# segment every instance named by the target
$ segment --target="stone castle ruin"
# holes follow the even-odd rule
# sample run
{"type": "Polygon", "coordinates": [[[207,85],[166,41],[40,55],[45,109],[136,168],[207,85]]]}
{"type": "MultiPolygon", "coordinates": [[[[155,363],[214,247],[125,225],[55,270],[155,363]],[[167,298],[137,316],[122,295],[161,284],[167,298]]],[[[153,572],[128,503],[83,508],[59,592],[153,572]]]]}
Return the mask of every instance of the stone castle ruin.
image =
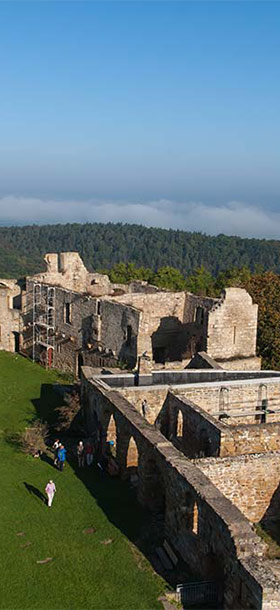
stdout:
{"type": "Polygon", "coordinates": [[[132,369],[139,365],[141,370],[150,370],[155,367],[185,368],[196,353],[203,351],[225,369],[260,369],[260,361],[256,356],[257,306],[245,290],[238,288],[227,288],[218,299],[201,297],[185,292],[175,292],[159,289],[144,282],[134,281],[128,285],[112,284],[106,275],[88,272],[77,252],[66,252],[58,254],[50,253],[45,255],[46,271],[31,277],[27,277],[25,286],[19,286],[15,280],[0,280],[0,324],[1,328],[0,349],[19,350],[45,365],[79,374],[82,365],[101,366],[125,366],[132,369]]]}
{"type": "Polygon", "coordinates": [[[133,473],[139,502],[156,515],[163,524],[162,539],[164,548],[168,545],[174,555],[183,558],[202,586],[206,583],[216,585],[219,595],[215,607],[229,609],[275,610],[280,608],[280,558],[270,559],[267,543],[258,535],[258,523],[279,540],[280,523],[280,373],[271,371],[231,371],[218,368],[153,371],[148,375],[140,375],[139,385],[134,386],[134,374],[96,375],[91,367],[82,367],[82,399],[84,420],[88,435],[93,435],[96,429],[101,426],[108,441],[114,442],[117,462],[124,478],[133,473]],[[145,398],[147,406],[143,417],[141,405],[145,398]]]}
{"type": "Polygon", "coordinates": [[[244,289],[228,287],[218,299],[200,297],[190,293],[165,291],[144,282],[132,282],[128,285],[112,284],[106,275],[88,272],[77,253],[46,254],[46,271],[31,277],[20,283],[15,280],[0,280],[0,349],[19,351],[46,366],[72,372],[81,379],[81,393],[84,424],[89,438],[102,430],[102,438],[112,442],[121,477],[133,479],[139,502],[152,512],[162,525],[162,540],[172,554],[186,562],[198,582],[209,583],[219,591],[218,607],[228,609],[280,610],[280,563],[277,556],[271,559],[269,541],[259,534],[266,529],[273,540],[280,541],[280,372],[260,370],[260,360],[256,355],[257,307],[244,289]]]}

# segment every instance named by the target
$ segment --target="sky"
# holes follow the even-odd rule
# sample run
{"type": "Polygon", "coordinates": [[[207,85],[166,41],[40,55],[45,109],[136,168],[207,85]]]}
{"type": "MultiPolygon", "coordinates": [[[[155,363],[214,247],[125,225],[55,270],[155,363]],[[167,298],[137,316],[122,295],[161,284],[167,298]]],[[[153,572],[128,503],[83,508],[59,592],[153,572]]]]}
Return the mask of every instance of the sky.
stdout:
{"type": "Polygon", "coordinates": [[[11,224],[102,221],[139,223],[152,226],[270,238],[280,238],[280,2],[263,1],[132,1],[72,2],[0,2],[0,224],[11,224]]]}

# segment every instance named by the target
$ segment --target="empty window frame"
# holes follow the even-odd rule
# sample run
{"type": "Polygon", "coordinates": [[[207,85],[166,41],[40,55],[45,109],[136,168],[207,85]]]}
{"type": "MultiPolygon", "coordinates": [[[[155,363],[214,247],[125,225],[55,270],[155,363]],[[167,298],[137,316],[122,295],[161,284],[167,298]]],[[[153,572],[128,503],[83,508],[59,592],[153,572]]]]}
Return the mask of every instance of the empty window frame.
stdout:
{"type": "Polygon", "coordinates": [[[72,324],[72,304],[67,302],[67,303],[64,304],[64,322],[67,324],[72,324]]]}
{"type": "Polygon", "coordinates": [[[195,321],[196,323],[201,325],[204,323],[205,315],[205,310],[201,307],[197,307],[195,311],[195,321]]]}
{"type": "Polygon", "coordinates": [[[131,346],[132,334],[132,329],[131,325],[127,325],[126,334],[126,346],[131,346]]]}

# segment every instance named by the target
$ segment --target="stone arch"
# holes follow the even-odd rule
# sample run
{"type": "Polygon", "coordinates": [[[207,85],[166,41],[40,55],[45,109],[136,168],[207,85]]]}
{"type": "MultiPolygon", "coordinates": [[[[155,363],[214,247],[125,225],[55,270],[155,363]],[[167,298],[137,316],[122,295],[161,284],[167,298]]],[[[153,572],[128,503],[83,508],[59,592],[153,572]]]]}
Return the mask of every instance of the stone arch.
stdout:
{"type": "Polygon", "coordinates": [[[116,447],[117,439],[117,433],[116,422],[113,414],[111,414],[108,425],[107,430],[107,442],[113,442],[115,447],[116,447]]]}
{"type": "Polygon", "coordinates": [[[182,438],[183,436],[183,424],[184,424],[182,411],[179,409],[177,414],[176,429],[176,437],[178,437],[182,438]]]}
{"type": "Polygon", "coordinates": [[[138,467],[139,456],[138,449],[137,445],[133,436],[131,436],[129,440],[128,447],[126,455],[126,467],[129,468],[133,467],[136,468],[138,467]]]}
{"type": "Polygon", "coordinates": [[[195,501],[193,506],[192,521],[192,530],[193,534],[197,535],[198,533],[198,526],[199,522],[198,519],[199,515],[198,506],[197,502],[195,501]]]}
{"type": "Polygon", "coordinates": [[[185,526],[188,531],[196,535],[199,533],[199,506],[197,501],[190,492],[186,494],[184,501],[185,503],[184,511],[185,515],[185,526]]]}

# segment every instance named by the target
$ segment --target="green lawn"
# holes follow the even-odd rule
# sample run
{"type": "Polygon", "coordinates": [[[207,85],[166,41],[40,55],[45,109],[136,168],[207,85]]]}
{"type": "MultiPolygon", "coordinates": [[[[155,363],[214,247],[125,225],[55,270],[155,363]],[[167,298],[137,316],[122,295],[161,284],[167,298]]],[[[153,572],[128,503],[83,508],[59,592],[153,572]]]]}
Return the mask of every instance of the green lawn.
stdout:
{"type": "Polygon", "coordinates": [[[1,538],[0,577],[0,608],[7,610],[21,609],[76,610],[83,609],[150,609],[163,608],[157,599],[164,587],[164,583],[153,571],[143,556],[131,541],[136,539],[146,515],[138,505],[124,483],[101,476],[95,467],[82,473],[82,480],[75,467],[68,464],[63,473],[56,471],[50,463],[23,455],[8,441],[12,434],[25,427],[36,413],[50,414],[59,399],[53,393],[51,384],[59,378],[56,372],[48,372],[18,356],[0,352],[0,451],[1,511],[0,534],[1,538]],[[27,490],[24,483],[43,491],[48,478],[53,478],[57,486],[57,491],[52,508],[48,509],[41,499],[27,490]],[[43,565],[36,562],[51,556],[52,561],[43,565]],[[93,527],[97,529],[95,533],[87,534],[82,530],[93,527]],[[109,545],[101,544],[108,539],[114,540],[109,545]]]}

